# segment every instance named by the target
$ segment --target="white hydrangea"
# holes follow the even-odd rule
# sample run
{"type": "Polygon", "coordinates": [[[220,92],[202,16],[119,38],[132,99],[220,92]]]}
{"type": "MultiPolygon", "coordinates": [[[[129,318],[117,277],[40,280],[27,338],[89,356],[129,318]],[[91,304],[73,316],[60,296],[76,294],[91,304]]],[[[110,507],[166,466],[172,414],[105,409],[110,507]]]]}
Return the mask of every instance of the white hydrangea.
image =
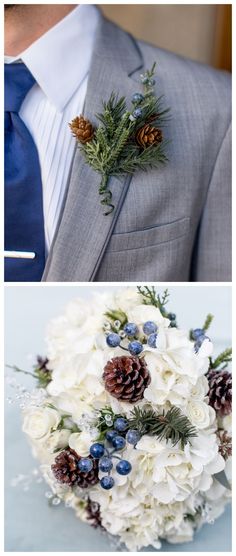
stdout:
{"type": "MultiPolygon", "coordinates": [[[[88,457],[90,447],[97,436],[96,422],[96,411],[110,405],[114,413],[129,417],[133,407],[130,403],[115,399],[106,391],[103,376],[103,369],[109,359],[126,353],[120,348],[112,349],[107,346],[104,331],[105,313],[110,310],[125,312],[130,322],[135,322],[141,328],[145,321],[154,321],[158,327],[157,345],[155,349],[145,345],[143,353],[151,376],[151,382],[144,392],[144,398],[135,406],[151,408],[157,411],[167,410],[173,406],[178,406],[196,428],[197,434],[183,449],[179,444],[173,446],[164,439],[160,441],[149,435],[142,436],[135,449],[128,444],[121,456],[132,464],[132,472],[126,476],[118,475],[114,466],[111,473],[115,481],[115,487],[107,492],[97,485],[88,490],[91,501],[99,504],[103,527],[112,535],[117,535],[131,552],[151,545],[157,549],[161,547],[161,539],[166,539],[171,543],[190,541],[193,537],[195,527],[200,525],[206,520],[198,509],[207,506],[208,518],[214,519],[220,515],[230,497],[230,491],[219,483],[213,476],[225,470],[229,479],[229,462],[225,463],[218,450],[216,413],[207,403],[208,382],[205,376],[213,346],[209,340],[205,340],[197,354],[187,331],[169,327],[169,320],[163,317],[158,308],[142,304],[141,296],[135,288],[121,288],[117,291],[109,294],[94,294],[88,299],[77,299],[68,304],[64,314],[50,323],[47,330],[48,366],[52,373],[52,379],[47,388],[47,397],[35,404],[31,404],[24,410],[23,427],[31,442],[34,454],[41,462],[43,475],[54,493],[74,509],[79,518],[86,521],[85,501],[81,494],[57,482],[50,468],[57,451],[68,446],[82,457],[88,457]],[[67,414],[69,421],[64,428],[58,427],[63,415],[67,414]]],[[[226,430],[231,431],[230,417],[225,417],[223,425],[226,430]]]]}

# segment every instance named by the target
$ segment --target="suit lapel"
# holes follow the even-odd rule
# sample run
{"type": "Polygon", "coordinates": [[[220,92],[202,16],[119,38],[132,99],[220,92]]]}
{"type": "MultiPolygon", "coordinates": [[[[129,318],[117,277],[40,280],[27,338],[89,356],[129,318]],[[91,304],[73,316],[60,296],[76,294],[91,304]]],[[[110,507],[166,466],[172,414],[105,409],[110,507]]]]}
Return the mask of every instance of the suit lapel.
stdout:
{"type": "MultiPolygon", "coordinates": [[[[104,217],[104,209],[100,204],[100,200],[98,192],[101,176],[90,168],[85,162],[79,149],[77,147],[74,158],[66,196],[54,240],[48,258],[43,277],[43,281],[92,281],[94,278],[104,252],[111,235],[124,200],[131,178],[126,176],[121,180],[110,178],[109,186],[112,191],[115,209],[110,215],[104,217]]],[[[125,96],[129,99],[137,89],[137,80],[132,79],[131,75],[142,68],[142,58],[136,44],[131,37],[101,16],[94,48],[85,104],[84,114],[92,123],[97,124],[95,114],[102,110],[102,101],[108,99],[112,91],[125,96]]]]}

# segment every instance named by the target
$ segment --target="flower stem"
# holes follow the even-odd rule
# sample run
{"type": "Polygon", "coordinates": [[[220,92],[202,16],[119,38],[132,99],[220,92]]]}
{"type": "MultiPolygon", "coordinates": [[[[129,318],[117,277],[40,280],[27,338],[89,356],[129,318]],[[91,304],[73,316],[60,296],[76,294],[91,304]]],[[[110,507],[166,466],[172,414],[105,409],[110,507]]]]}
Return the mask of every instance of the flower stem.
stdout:
{"type": "Polygon", "coordinates": [[[110,202],[112,198],[112,194],[108,187],[109,176],[107,174],[103,174],[99,189],[99,194],[103,196],[102,201],[101,199],[101,204],[106,206],[109,209],[103,214],[107,215],[114,211],[114,205],[110,202]]]}

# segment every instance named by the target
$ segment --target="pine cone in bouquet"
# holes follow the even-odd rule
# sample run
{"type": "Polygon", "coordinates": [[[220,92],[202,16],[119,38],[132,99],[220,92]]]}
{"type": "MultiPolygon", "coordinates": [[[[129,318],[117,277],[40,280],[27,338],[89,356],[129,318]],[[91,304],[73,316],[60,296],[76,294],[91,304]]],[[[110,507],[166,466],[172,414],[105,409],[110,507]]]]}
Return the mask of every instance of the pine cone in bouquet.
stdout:
{"type": "Polygon", "coordinates": [[[151,378],[145,359],[133,356],[127,356],[115,357],[109,361],[107,363],[104,369],[103,378],[105,382],[105,387],[108,392],[117,399],[131,403],[134,403],[142,399],[144,395],[144,391],[151,382],[151,378]]]}
{"type": "Polygon", "coordinates": [[[72,133],[77,140],[83,144],[87,143],[87,142],[91,141],[94,135],[94,130],[92,125],[90,121],[82,116],[83,115],[80,115],[73,119],[71,123],[69,125],[72,132],[72,133]]]}
{"type": "Polygon", "coordinates": [[[220,430],[218,433],[219,443],[219,451],[223,458],[226,460],[230,457],[232,456],[232,438],[228,433],[228,432],[224,430],[220,430]]]}
{"type": "Polygon", "coordinates": [[[223,370],[219,371],[212,369],[210,369],[206,376],[207,376],[209,385],[209,390],[208,395],[209,399],[209,403],[221,417],[228,415],[232,412],[232,375],[227,370],[223,370]]]}
{"type": "Polygon", "coordinates": [[[86,473],[80,471],[78,467],[79,462],[81,458],[74,450],[68,448],[59,453],[59,454],[55,459],[55,463],[51,467],[55,477],[59,483],[64,484],[70,486],[78,486],[81,488],[87,488],[94,485],[98,483],[98,462],[90,456],[87,457],[93,461],[93,466],[92,470],[86,473]]]}
{"type": "Polygon", "coordinates": [[[87,503],[85,508],[87,513],[87,519],[90,523],[91,526],[95,528],[101,528],[105,530],[102,525],[102,522],[100,512],[100,507],[98,503],[93,501],[89,498],[88,497],[87,503]]]}
{"type": "Polygon", "coordinates": [[[147,124],[137,131],[136,136],[136,141],[141,148],[145,148],[159,143],[162,142],[162,131],[159,129],[155,127],[148,124],[147,124]]]}

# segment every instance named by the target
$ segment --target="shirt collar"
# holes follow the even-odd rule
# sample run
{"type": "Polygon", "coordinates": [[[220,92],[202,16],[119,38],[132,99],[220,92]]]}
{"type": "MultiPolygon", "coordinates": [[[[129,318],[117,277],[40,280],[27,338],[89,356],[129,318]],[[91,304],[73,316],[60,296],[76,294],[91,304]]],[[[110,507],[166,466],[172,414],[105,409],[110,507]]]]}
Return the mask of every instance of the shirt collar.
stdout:
{"type": "Polygon", "coordinates": [[[67,16],[36,41],[17,58],[22,60],[31,72],[38,84],[52,104],[54,104],[58,111],[62,111],[86,76],[89,70],[92,54],[95,34],[100,16],[99,10],[93,5],[89,5],[81,4],[74,9],[67,16]]]}

